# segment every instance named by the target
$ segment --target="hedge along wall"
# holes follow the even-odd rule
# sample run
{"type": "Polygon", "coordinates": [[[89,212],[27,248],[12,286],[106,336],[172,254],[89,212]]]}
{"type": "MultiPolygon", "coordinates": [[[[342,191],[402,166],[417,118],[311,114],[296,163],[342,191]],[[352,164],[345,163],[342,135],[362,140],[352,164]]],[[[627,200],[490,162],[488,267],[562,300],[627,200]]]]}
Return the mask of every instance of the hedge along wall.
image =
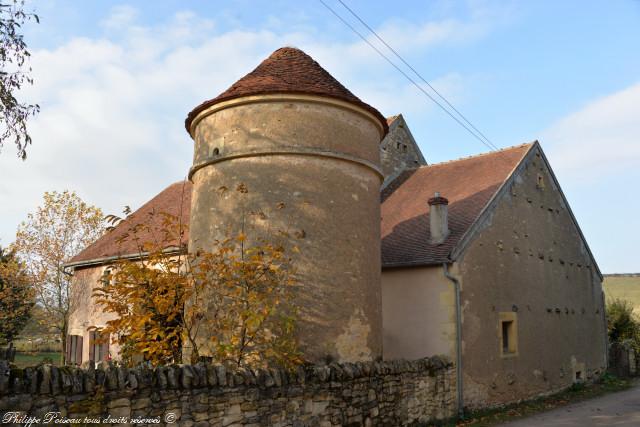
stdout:
{"type": "Polygon", "coordinates": [[[162,425],[175,423],[187,426],[258,426],[415,425],[452,417],[455,413],[455,369],[449,361],[438,356],[414,361],[396,361],[335,364],[303,367],[294,372],[273,369],[252,371],[244,369],[231,371],[222,366],[209,364],[181,365],[153,368],[138,367],[130,369],[103,363],[96,369],[84,369],[43,365],[36,368],[10,369],[6,364],[0,368],[0,422],[28,424],[28,417],[39,419],[31,425],[78,420],[82,423],[128,422],[134,425],[162,425]]]}

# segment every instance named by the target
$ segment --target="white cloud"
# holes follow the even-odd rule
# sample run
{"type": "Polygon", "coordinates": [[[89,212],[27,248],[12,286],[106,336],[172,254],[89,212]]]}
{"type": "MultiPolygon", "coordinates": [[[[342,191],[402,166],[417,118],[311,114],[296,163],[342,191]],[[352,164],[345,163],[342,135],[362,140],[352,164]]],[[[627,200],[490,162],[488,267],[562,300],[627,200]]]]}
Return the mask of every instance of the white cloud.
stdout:
{"type": "Polygon", "coordinates": [[[544,132],[542,142],[572,207],[603,272],[608,273],[637,271],[636,243],[640,238],[640,219],[637,214],[640,204],[635,196],[640,175],[638,168],[640,161],[640,122],[638,112],[640,101],[640,81],[628,87],[609,95],[593,100],[578,110],[561,119],[544,132]],[[605,205],[600,204],[598,195],[605,197],[605,205]],[[615,227],[624,225],[624,232],[620,233],[615,227]],[[616,202],[625,207],[616,208],[616,202]]]}
{"type": "Polygon", "coordinates": [[[594,100],[579,110],[561,119],[543,133],[543,142],[547,150],[552,154],[554,166],[570,179],[599,179],[613,172],[619,173],[626,169],[635,168],[640,164],[640,123],[638,109],[640,102],[640,81],[631,86],[610,95],[594,100]]]}
{"type": "Polygon", "coordinates": [[[113,30],[120,30],[127,27],[133,23],[138,15],[138,11],[133,7],[129,5],[119,5],[114,7],[113,7],[109,16],[101,22],[101,26],[105,27],[106,29],[113,30]]]}
{"type": "MultiPolygon", "coordinates": [[[[40,203],[44,191],[73,189],[89,202],[116,213],[125,205],[138,206],[170,183],[185,176],[192,160],[192,143],[183,127],[183,120],[189,110],[204,100],[215,96],[254,67],[272,50],[283,45],[293,45],[304,49],[362,99],[389,114],[401,112],[426,112],[432,107],[362,42],[322,43],[301,32],[280,33],[276,30],[234,31],[216,34],[214,21],[200,18],[189,12],[179,12],[166,23],[151,27],[137,25],[135,8],[124,6],[114,8],[111,15],[102,22],[106,34],[99,38],[75,38],[54,49],[33,51],[32,63],[36,85],[28,90],[28,97],[41,103],[42,111],[31,123],[30,129],[35,143],[29,148],[27,162],[17,160],[10,145],[5,146],[0,157],[0,170],[3,178],[0,182],[0,245],[12,242],[17,224],[40,203]]],[[[415,30],[421,35],[413,45],[425,49],[445,40],[455,31],[463,31],[459,24],[429,22],[415,30]]],[[[433,82],[446,94],[455,97],[462,93],[463,77],[453,73],[433,82]]],[[[383,28],[390,34],[400,34],[391,23],[383,28]]]]}

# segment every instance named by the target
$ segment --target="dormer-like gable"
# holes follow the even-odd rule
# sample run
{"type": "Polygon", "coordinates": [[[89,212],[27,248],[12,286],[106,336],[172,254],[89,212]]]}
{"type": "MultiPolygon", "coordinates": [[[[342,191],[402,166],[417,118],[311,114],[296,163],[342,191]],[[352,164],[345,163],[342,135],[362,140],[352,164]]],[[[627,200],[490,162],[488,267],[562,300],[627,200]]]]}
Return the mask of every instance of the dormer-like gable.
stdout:
{"type": "Polygon", "coordinates": [[[401,114],[387,118],[387,122],[389,126],[389,132],[380,144],[381,164],[384,178],[383,188],[392,181],[404,171],[427,165],[426,161],[409,129],[407,124],[401,114]]]}

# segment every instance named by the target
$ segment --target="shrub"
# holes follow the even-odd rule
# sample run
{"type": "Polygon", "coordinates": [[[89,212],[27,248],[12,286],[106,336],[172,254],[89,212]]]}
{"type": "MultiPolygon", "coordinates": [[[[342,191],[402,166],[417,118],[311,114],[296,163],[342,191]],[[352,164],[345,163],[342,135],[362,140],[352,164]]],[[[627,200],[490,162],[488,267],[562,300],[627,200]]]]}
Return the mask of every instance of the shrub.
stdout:
{"type": "Polygon", "coordinates": [[[633,311],[633,305],[627,300],[616,299],[606,304],[606,313],[608,334],[610,342],[622,342],[627,341],[631,342],[636,351],[640,351],[640,321],[633,311]]]}

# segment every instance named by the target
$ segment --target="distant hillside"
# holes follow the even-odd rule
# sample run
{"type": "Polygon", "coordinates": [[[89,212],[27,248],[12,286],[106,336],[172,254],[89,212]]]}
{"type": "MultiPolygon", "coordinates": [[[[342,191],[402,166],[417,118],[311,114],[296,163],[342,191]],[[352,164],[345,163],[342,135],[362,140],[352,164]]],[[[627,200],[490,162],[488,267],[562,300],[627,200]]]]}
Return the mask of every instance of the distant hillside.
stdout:
{"type": "Polygon", "coordinates": [[[635,273],[633,274],[614,274],[604,275],[604,281],[603,285],[606,299],[610,301],[614,299],[620,299],[630,301],[634,306],[634,312],[640,316],[640,273],[635,273]]]}

